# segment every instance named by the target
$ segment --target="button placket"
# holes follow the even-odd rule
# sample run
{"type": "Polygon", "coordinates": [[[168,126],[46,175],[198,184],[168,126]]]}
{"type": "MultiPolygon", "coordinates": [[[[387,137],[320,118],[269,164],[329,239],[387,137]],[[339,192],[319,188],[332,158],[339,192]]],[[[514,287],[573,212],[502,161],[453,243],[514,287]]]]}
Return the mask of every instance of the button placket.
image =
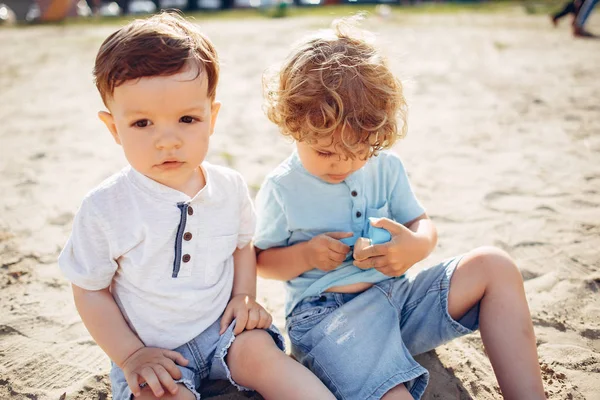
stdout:
{"type": "Polygon", "coordinates": [[[348,187],[350,198],[352,205],[351,213],[350,217],[352,221],[353,231],[362,233],[362,229],[365,215],[364,208],[365,206],[363,197],[360,193],[360,185],[358,181],[355,176],[352,176],[352,179],[347,180],[346,184],[348,187]]]}
{"type": "Polygon", "coordinates": [[[194,235],[197,224],[196,222],[198,218],[192,205],[188,205],[185,232],[182,237],[181,246],[181,259],[179,276],[191,276],[195,253],[194,250],[194,235]]]}

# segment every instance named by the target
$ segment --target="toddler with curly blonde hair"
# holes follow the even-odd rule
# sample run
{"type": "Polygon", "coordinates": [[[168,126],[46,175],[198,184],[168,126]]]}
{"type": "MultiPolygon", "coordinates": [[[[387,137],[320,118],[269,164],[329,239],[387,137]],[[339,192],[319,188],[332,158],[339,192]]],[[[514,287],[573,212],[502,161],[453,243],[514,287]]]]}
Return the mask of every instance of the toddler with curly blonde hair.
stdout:
{"type": "Polygon", "coordinates": [[[265,78],[266,113],[283,134],[295,139],[296,151],[267,176],[257,196],[256,204],[258,219],[254,242],[258,255],[258,271],[262,277],[286,281],[286,326],[291,342],[293,356],[316,374],[339,399],[417,399],[422,396],[429,379],[428,371],[416,362],[413,356],[430,350],[448,341],[479,329],[504,396],[513,399],[544,399],[544,392],[537,358],[535,338],[519,269],[507,254],[493,247],[478,248],[410,276],[404,275],[413,265],[427,257],[434,249],[437,239],[436,229],[412,189],[402,161],[387,149],[406,134],[406,105],[401,84],[393,75],[387,62],[364,33],[355,29],[352,19],[335,22],[333,28],[301,42],[272,78],[265,78]]]}

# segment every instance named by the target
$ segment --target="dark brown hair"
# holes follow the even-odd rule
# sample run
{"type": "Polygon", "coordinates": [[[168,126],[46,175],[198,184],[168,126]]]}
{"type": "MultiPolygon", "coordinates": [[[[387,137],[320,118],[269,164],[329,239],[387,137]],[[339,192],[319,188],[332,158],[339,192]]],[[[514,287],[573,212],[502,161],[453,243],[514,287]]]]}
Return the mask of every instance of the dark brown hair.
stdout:
{"type": "Polygon", "coordinates": [[[168,76],[178,73],[187,65],[197,66],[199,74],[205,72],[208,79],[208,96],[214,100],[219,76],[219,65],[217,53],[211,41],[198,30],[196,26],[176,13],[163,12],[144,20],[135,20],[112,34],[107,38],[101,46],[97,56],[93,73],[96,85],[105,104],[114,93],[114,89],[127,81],[152,76],[168,76]]]}

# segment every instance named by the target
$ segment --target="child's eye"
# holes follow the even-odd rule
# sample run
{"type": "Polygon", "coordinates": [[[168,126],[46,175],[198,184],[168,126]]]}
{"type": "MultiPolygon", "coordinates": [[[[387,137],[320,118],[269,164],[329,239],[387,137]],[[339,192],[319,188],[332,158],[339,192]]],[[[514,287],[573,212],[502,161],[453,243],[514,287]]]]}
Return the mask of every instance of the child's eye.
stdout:
{"type": "Polygon", "coordinates": [[[367,150],[363,150],[357,153],[358,158],[362,160],[363,159],[368,159],[370,154],[370,149],[365,149],[367,150]]]}
{"type": "Polygon", "coordinates": [[[138,128],[144,128],[150,125],[151,123],[150,121],[146,119],[143,119],[141,120],[136,121],[131,125],[138,128]]]}
{"type": "Polygon", "coordinates": [[[329,158],[330,157],[334,154],[333,153],[327,152],[325,152],[317,151],[317,155],[321,157],[329,158]]]}
{"type": "Polygon", "coordinates": [[[190,124],[197,120],[196,119],[196,118],[189,116],[184,116],[180,118],[180,122],[187,124],[190,124]]]}

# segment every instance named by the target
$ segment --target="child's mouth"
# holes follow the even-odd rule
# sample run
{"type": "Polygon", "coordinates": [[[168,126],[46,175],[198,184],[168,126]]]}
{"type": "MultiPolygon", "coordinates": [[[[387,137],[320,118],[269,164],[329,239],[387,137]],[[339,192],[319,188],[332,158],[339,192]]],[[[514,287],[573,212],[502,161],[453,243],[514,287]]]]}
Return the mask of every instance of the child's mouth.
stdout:
{"type": "Polygon", "coordinates": [[[168,160],[170,161],[165,161],[160,164],[156,165],[160,168],[163,169],[174,169],[179,168],[182,164],[183,166],[183,162],[174,160],[168,160]]]}

